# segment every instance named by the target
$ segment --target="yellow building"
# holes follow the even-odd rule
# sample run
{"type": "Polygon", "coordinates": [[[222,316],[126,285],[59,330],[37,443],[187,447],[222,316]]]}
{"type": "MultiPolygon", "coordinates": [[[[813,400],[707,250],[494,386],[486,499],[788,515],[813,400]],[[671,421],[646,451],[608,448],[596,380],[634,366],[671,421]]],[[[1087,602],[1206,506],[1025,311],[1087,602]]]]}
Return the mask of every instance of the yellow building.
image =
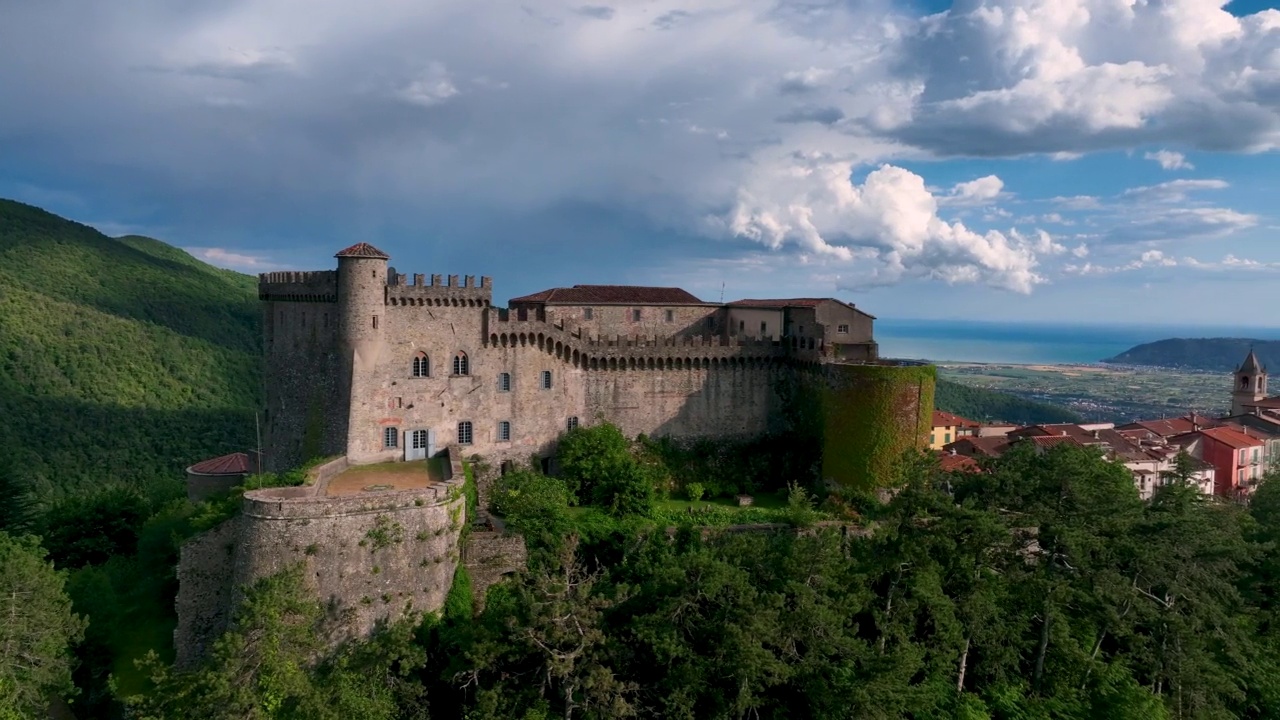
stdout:
{"type": "Polygon", "coordinates": [[[946,445],[962,437],[977,436],[979,423],[953,414],[935,410],[932,415],[932,425],[929,445],[931,449],[940,450],[946,445]]]}

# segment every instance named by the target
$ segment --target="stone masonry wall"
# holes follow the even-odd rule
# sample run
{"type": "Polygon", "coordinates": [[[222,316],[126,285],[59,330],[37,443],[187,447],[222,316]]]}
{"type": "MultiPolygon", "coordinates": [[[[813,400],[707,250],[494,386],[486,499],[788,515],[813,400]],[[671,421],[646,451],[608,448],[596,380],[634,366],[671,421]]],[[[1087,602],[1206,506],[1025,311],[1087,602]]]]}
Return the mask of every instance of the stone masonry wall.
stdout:
{"type": "Polygon", "coordinates": [[[178,620],[174,633],[174,643],[176,651],[175,665],[181,669],[189,669],[208,650],[211,643],[227,629],[233,607],[234,573],[240,518],[236,517],[184,543],[180,550],[180,560],[176,572],[179,588],[175,604],[178,620]]]}
{"type": "Polygon", "coordinates": [[[263,302],[266,400],[264,465],[267,470],[280,471],[296,467],[312,457],[345,453],[347,420],[346,386],[337,347],[338,304],[330,302],[305,302],[270,300],[263,302]]]}
{"type": "Polygon", "coordinates": [[[331,497],[323,495],[323,482],[306,486],[264,489],[245,493],[241,515],[183,544],[179,564],[178,626],[174,636],[180,667],[191,667],[226,628],[246,586],[301,562],[307,583],[327,607],[337,627],[330,643],[370,634],[380,622],[397,620],[407,613],[433,612],[442,609],[460,559],[459,538],[466,519],[463,477],[459,474],[446,482],[421,489],[331,497]]]}

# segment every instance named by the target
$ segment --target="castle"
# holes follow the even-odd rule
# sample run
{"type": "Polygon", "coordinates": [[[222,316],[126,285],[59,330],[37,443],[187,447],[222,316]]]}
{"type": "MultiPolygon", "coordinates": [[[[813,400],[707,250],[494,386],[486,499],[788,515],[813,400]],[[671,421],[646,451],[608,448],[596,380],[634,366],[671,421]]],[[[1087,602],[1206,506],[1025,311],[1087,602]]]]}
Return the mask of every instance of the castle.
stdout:
{"type": "MultiPolygon", "coordinates": [[[[261,455],[220,457],[188,468],[191,497],[227,490],[260,461],[266,470],[285,471],[315,458],[333,458],[311,471],[306,486],[249,490],[238,515],[182,545],[175,644],[179,666],[195,663],[227,625],[244,586],[296,563],[304,564],[307,583],[338,621],[333,641],[364,635],[405,613],[440,610],[459,566],[466,566],[479,599],[489,583],[523,565],[523,541],[491,529],[464,533],[463,460],[480,458],[494,473],[534,459],[551,473],[557,439],[576,426],[608,421],[627,434],[678,438],[756,438],[788,432],[819,442],[823,480],[833,484],[884,485],[905,449],[923,447],[933,407],[934,367],[880,359],[872,331],[873,317],[837,299],[810,298],[706,303],[678,288],[576,285],[512,299],[508,308],[493,308],[491,279],[415,275],[412,282],[388,266],[388,255],[363,242],[337,253],[337,271],[265,273],[258,284],[263,311],[266,397],[265,434],[261,455]]],[[[482,508],[489,475],[477,476],[482,508]]]]}
{"type": "Polygon", "coordinates": [[[362,242],[337,253],[337,271],[266,273],[260,279],[266,361],[265,463],[268,469],[289,468],[310,457],[341,455],[358,464],[428,457],[449,444],[496,462],[527,462],[532,455],[549,467],[558,436],[574,426],[606,419],[630,436],[753,437],[781,429],[783,414],[777,384],[801,370],[834,363],[878,363],[872,316],[840,300],[814,298],[706,303],[678,288],[591,286],[552,289],[511,300],[507,309],[493,307],[491,279],[414,275],[412,282],[388,266],[388,255],[362,242]]]}

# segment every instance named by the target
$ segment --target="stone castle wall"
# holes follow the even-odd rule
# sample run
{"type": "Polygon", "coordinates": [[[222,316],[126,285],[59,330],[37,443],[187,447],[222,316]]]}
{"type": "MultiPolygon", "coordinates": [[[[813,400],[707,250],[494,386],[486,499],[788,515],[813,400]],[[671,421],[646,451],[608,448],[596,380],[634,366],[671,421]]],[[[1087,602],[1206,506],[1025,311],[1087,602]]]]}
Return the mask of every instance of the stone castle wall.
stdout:
{"type": "Polygon", "coordinates": [[[442,608],[460,559],[459,539],[466,517],[461,472],[446,482],[421,489],[331,497],[324,496],[322,485],[265,489],[246,493],[240,515],[182,545],[178,570],[180,586],[177,602],[179,622],[174,635],[178,667],[191,667],[227,627],[245,586],[301,562],[308,585],[329,611],[336,628],[331,642],[369,635],[379,622],[396,620],[411,612],[433,612],[442,608]]]}

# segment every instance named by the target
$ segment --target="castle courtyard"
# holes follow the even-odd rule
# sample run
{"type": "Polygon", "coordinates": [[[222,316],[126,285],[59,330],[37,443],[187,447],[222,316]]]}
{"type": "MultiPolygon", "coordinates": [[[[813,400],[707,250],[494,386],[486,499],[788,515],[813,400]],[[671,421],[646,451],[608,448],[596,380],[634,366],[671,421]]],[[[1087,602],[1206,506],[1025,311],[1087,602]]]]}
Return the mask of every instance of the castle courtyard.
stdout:
{"type": "Polygon", "coordinates": [[[438,457],[420,461],[402,462],[390,462],[352,467],[331,480],[326,489],[326,495],[332,497],[347,496],[368,492],[376,492],[424,488],[444,481],[443,458],[438,457]]]}

